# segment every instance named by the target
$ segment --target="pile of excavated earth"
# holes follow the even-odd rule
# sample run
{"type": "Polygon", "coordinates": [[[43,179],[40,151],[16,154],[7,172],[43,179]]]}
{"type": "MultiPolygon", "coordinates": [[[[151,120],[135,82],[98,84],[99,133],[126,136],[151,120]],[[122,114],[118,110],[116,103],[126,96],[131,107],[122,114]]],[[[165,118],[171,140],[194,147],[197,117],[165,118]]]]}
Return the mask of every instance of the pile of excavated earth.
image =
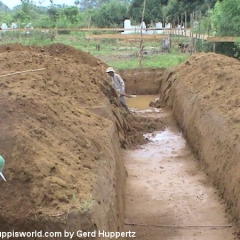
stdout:
{"type": "MultiPolygon", "coordinates": [[[[18,44],[0,45],[0,64],[1,68],[0,81],[1,89],[0,106],[0,154],[6,161],[4,172],[7,182],[0,181],[1,196],[0,231],[31,231],[35,230],[52,231],[92,231],[98,229],[109,231],[123,230],[125,188],[126,174],[120,148],[132,148],[146,141],[141,133],[163,128],[165,124],[159,119],[150,119],[132,114],[130,115],[122,108],[105,72],[107,65],[91,55],[71,47],[60,44],[56,44],[44,47],[25,46],[18,44]]],[[[193,54],[186,62],[171,70],[153,69],[130,70],[120,72],[125,81],[128,94],[159,94],[160,99],[151,105],[158,107],[171,107],[180,126],[190,145],[225,201],[234,220],[240,225],[240,166],[239,162],[240,150],[239,138],[240,134],[240,101],[239,88],[240,62],[235,59],[212,53],[193,54]]]]}
{"type": "Polygon", "coordinates": [[[115,231],[122,228],[124,213],[124,199],[125,171],[121,155],[121,148],[130,148],[146,141],[142,135],[143,131],[150,131],[162,126],[161,122],[154,120],[132,116],[127,114],[120,104],[116,94],[105,71],[107,67],[105,63],[84,52],[71,47],[60,44],[56,44],[44,47],[26,46],[18,44],[0,45],[0,65],[1,69],[0,80],[1,89],[0,106],[0,154],[6,161],[4,172],[7,182],[1,181],[0,186],[1,196],[0,231],[26,231],[41,230],[50,232],[67,230],[69,231],[102,229],[115,231]]]}
{"type": "Polygon", "coordinates": [[[160,95],[161,97],[155,106],[160,107],[167,106],[172,108],[178,123],[187,139],[189,144],[198,157],[199,160],[212,182],[219,190],[220,196],[226,204],[228,211],[235,221],[240,227],[240,165],[239,161],[240,151],[240,145],[239,141],[240,135],[240,96],[239,92],[240,86],[239,76],[240,74],[240,64],[239,60],[213,53],[200,53],[192,56],[186,62],[171,70],[165,72],[161,82],[160,95]]]}

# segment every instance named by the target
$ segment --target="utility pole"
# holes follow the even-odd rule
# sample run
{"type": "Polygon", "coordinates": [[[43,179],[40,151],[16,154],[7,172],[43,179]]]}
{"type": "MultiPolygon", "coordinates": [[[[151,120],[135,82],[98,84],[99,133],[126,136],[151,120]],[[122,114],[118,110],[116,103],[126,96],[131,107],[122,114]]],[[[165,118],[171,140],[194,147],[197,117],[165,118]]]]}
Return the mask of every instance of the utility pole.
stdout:
{"type": "Polygon", "coordinates": [[[142,68],[142,64],[143,48],[144,48],[143,43],[142,29],[143,25],[144,17],[145,14],[146,0],[144,0],[144,2],[142,14],[141,29],[141,35],[140,44],[139,59],[139,64],[140,68],[142,68]]]}

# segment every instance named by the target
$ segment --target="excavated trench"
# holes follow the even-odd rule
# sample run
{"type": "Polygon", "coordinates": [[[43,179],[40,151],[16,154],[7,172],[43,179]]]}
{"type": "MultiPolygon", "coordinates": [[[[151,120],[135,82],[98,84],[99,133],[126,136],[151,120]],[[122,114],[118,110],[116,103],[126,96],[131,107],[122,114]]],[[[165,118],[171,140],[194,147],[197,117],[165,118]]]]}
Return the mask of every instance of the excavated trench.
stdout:
{"type": "MultiPolygon", "coordinates": [[[[176,239],[180,240],[227,239],[232,240],[235,232],[239,232],[232,222],[240,226],[240,205],[239,196],[240,182],[239,159],[240,153],[239,140],[240,130],[239,123],[240,115],[239,82],[240,66],[237,60],[214,54],[195,54],[186,62],[170,72],[159,69],[140,69],[119,72],[126,83],[127,94],[146,95],[142,98],[127,99],[133,110],[132,116],[128,116],[121,107],[116,95],[106,78],[106,64],[85,53],[70,47],[58,44],[42,48],[17,45],[5,45],[0,48],[0,64],[3,71],[1,86],[2,92],[1,99],[0,150],[6,161],[4,172],[8,182],[0,182],[0,199],[2,206],[0,214],[0,232],[10,232],[9,239],[22,239],[13,234],[19,231],[31,232],[35,231],[69,233],[75,233],[72,239],[81,239],[75,232],[81,231],[93,233],[98,230],[107,232],[126,231],[136,232],[136,239],[176,239]],[[154,99],[159,97],[151,109],[146,109],[150,99],[154,99]],[[147,141],[142,138],[142,131],[152,134],[146,134],[147,141]]],[[[50,239],[62,239],[71,237],[60,235],[50,239]]],[[[96,238],[90,234],[81,238],[90,239],[96,238]]],[[[111,238],[106,236],[98,236],[99,239],[111,238]]],[[[27,239],[37,239],[33,236],[27,239]]]]}
{"type": "Polygon", "coordinates": [[[134,150],[128,150],[124,151],[124,155],[125,165],[128,173],[126,189],[125,231],[136,232],[136,238],[144,240],[175,239],[182,240],[189,239],[202,240],[209,239],[213,240],[234,239],[234,228],[225,212],[225,206],[220,200],[216,189],[211,185],[209,180],[190,148],[176,122],[172,111],[164,108],[163,109],[147,108],[149,104],[149,99],[154,100],[156,96],[139,96],[134,99],[128,99],[128,104],[136,114],[151,118],[156,118],[164,122],[166,127],[163,131],[158,131],[144,135],[150,142],[134,150]]]}
{"type": "MultiPolygon", "coordinates": [[[[165,124],[165,130],[144,135],[151,141],[138,149],[124,151],[125,164],[128,174],[126,192],[125,230],[136,232],[137,239],[176,239],[180,240],[191,239],[201,240],[238,239],[238,231],[239,221],[238,214],[239,210],[238,197],[238,169],[232,170],[239,155],[239,146],[233,136],[238,136],[238,130],[232,129],[231,118],[227,119],[228,114],[217,110],[220,102],[223,106],[223,100],[214,101],[209,105],[204,103],[205,97],[201,98],[202,85],[206,85],[214,89],[218,88],[219,83],[226,93],[231,92],[235,96],[231,86],[226,86],[212,79],[208,71],[202,79],[208,79],[205,83],[201,82],[194,86],[194,74],[189,78],[183,79],[185,74],[191,74],[191,70],[185,70],[184,74],[181,71],[185,66],[181,66],[176,70],[161,72],[156,71],[154,77],[152,71],[149,75],[138,72],[122,73],[132,94],[148,94],[152,92],[152,96],[140,96],[134,99],[128,99],[128,104],[136,115],[157,119],[165,124]],[[157,91],[151,91],[148,87],[153,85],[159,90],[159,100],[149,105],[156,107],[146,109],[150,99],[155,100],[157,91]],[[136,79],[140,74],[144,75],[138,85],[136,79]],[[156,81],[150,81],[153,76],[156,81]],[[134,81],[130,81],[133,74],[134,81]]],[[[216,63],[217,67],[222,64],[221,59],[216,63]]],[[[191,65],[191,61],[187,61],[186,67],[191,65]]],[[[196,58],[199,63],[200,57],[193,58],[192,63],[196,58]]],[[[203,56],[204,62],[207,57],[203,56]]]]}

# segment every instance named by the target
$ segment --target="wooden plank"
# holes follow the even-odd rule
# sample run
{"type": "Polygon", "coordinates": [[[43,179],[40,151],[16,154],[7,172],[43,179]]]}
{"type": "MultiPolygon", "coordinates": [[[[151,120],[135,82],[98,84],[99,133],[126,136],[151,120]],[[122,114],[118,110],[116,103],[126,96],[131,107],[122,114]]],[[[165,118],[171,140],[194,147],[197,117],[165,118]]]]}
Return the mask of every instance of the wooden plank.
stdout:
{"type": "MultiPolygon", "coordinates": [[[[111,31],[120,32],[124,32],[124,30],[131,31],[141,31],[141,29],[139,28],[88,28],[90,29],[86,28],[37,28],[31,29],[25,28],[27,29],[22,28],[20,29],[4,29],[4,31],[25,31],[27,30],[32,31],[30,30],[37,31],[60,31],[64,30],[73,31],[111,31]]],[[[183,31],[190,30],[188,31],[192,30],[188,28],[184,29],[173,28],[169,29],[159,28],[146,28],[148,29],[143,29],[143,31],[148,30],[162,30],[167,32],[165,33],[176,30],[183,31]]]]}
{"type": "MultiPolygon", "coordinates": [[[[86,28],[34,28],[32,29],[24,28],[22,29],[4,29],[4,31],[27,31],[25,30],[30,31],[64,31],[62,30],[67,31],[65,30],[70,31],[115,31],[119,32],[120,31],[124,31],[124,28],[88,28],[90,29],[86,28]]],[[[132,30],[134,29],[130,29],[128,30],[132,30]]]]}
{"type": "Polygon", "coordinates": [[[236,40],[240,40],[240,37],[208,37],[205,39],[209,42],[236,42],[236,40]]]}
{"type": "Polygon", "coordinates": [[[86,35],[86,38],[89,39],[133,39],[131,40],[140,39],[162,39],[170,37],[168,36],[170,35],[162,34],[143,34],[141,37],[141,34],[101,34],[99,35],[86,35]]]}

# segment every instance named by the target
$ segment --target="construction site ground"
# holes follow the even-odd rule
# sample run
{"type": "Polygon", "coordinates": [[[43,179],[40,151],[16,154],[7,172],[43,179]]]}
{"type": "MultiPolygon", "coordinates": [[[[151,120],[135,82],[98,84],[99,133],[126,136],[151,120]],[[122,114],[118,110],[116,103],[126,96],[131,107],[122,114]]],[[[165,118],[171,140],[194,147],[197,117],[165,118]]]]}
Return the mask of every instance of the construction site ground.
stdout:
{"type": "MultiPolygon", "coordinates": [[[[108,66],[102,60],[68,46],[57,44],[44,47],[25,46],[18,44],[0,45],[1,87],[2,93],[0,99],[0,154],[7,160],[3,172],[7,180],[0,182],[1,195],[0,232],[11,232],[9,239],[23,239],[13,233],[39,231],[63,234],[50,239],[70,239],[65,233],[73,233],[71,239],[108,239],[108,235],[93,235],[99,231],[112,232],[136,232],[136,239],[152,240],[157,239],[171,240],[238,239],[240,226],[239,165],[240,147],[239,143],[240,123],[240,110],[239,82],[240,64],[238,60],[211,53],[201,53],[192,55],[186,62],[173,69],[136,69],[118,71],[125,81],[127,94],[148,95],[160,98],[147,110],[135,109],[142,98],[127,99],[132,112],[130,115],[123,109],[105,71],[108,66]],[[80,236],[82,232],[89,232],[87,236],[80,236]]],[[[144,104],[150,100],[145,96],[144,104]]],[[[36,239],[35,235],[25,239],[36,239]]]]}
{"type": "MultiPolygon", "coordinates": [[[[135,110],[137,114],[159,119],[164,122],[166,128],[162,131],[157,131],[153,133],[144,135],[151,141],[134,150],[125,150],[124,157],[128,175],[126,189],[125,231],[136,232],[137,239],[146,240],[211,240],[235,239],[236,226],[226,212],[224,203],[218,196],[217,191],[211,184],[211,182],[203,170],[196,157],[192,152],[176,122],[171,110],[164,108],[158,111],[154,109],[149,108],[140,111],[135,110]]],[[[137,106],[129,101],[130,106],[137,106]]]]}

